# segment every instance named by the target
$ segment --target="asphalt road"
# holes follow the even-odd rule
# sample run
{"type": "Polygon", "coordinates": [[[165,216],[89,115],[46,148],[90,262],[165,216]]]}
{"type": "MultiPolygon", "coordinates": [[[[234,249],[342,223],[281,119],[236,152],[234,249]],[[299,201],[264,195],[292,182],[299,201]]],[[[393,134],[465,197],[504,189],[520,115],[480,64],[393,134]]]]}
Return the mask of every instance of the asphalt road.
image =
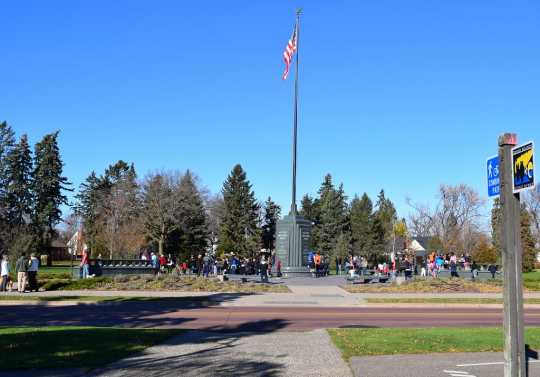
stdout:
{"type": "MultiPolygon", "coordinates": [[[[356,377],[380,377],[389,376],[414,377],[502,377],[504,373],[503,357],[502,353],[449,353],[445,354],[413,355],[401,355],[362,357],[352,357],[351,366],[356,377]]],[[[532,361],[529,365],[529,377],[540,377],[540,364],[536,361],[532,361]]]]}
{"type": "MultiPolygon", "coordinates": [[[[4,305],[0,307],[0,326],[12,326],[29,325],[34,326],[61,325],[116,326],[150,328],[179,328],[221,331],[251,331],[260,332],[284,330],[293,331],[302,331],[326,328],[353,327],[435,327],[458,326],[500,326],[502,322],[502,313],[501,309],[485,308],[360,308],[296,307],[232,307],[210,306],[204,303],[190,302],[165,302],[130,302],[106,304],[81,304],[70,306],[4,305]]],[[[525,324],[531,326],[540,326],[540,309],[527,309],[525,313],[525,324]]]]}

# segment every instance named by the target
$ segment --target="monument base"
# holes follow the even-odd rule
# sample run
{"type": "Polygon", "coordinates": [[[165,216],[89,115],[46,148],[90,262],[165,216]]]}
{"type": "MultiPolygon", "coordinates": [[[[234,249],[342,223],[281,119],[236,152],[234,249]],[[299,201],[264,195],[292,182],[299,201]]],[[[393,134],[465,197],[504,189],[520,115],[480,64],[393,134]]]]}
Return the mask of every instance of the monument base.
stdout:
{"type": "Polygon", "coordinates": [[[276,259],[281,262],[281,271],[284,276],[309,276],[310,274],[307,261],[308,257],[311,232],[311,221],[297,215],[288,215],[277,222],[276,231],[276,259]]]}
{"type": "Polygon", "coordinates": [[[311,277],[312,275],[309,268],[307,267],[287,267],[281,270],[283,277],[287,278],[292,277],[311,277]]]}

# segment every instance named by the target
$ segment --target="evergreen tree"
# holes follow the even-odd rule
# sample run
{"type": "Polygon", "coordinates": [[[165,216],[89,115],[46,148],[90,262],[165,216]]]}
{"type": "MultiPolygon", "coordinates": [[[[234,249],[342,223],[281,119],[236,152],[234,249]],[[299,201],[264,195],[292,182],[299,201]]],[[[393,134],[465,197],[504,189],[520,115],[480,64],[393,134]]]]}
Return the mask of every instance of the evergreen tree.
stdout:
{"type": "Polygon", "coordinates": [[[334,255],[337,242],[339,235],[348,231],[347,214],[348,209],[345,195],[342,183],[336,191],[333,184],[331,175],[327,173],[319,191],[320,199],[320,223],[315,225],[315,230],[318,240],[318,248],[321,253],[331,256],[334,255]]]}
{"type": "Polygon", "coordinates": [[[179,224],[178,228],[180,233],[180,250],[190,256],[196,256],[207,248],[209,239],[209,232],[206,213],[201,195],[195,183],[195,177],[188,169],[180,181],[178,190],[179,204],[177,218],[179,224]]]}
{"type": "Polygon", "coordinates": [[[28,142],[27,136],[23,135],[20,140],[9,153],[7,156],[6,179],[8,183],[6,197],[6,202],[8,209],[8,221],[13,227],[17,227],[29,224],[32,211],[32,182],[31,178],[32,172],[32,157],[28,142]]]}
{"type": "Polygon", "coordinates": [[[373,241],[372,237],[373,215],[373,204],[368,195],[365,192],[360,199],[356,195],[351,203],[350,217],[350,221],[352,241],[352,247],[354,255],[366,255],[369,253],[370,247],[373,241]]]}
{"type": "Polygon", "coordinates": [[[279,205],[273,201],[269,196],[264,205],[264,223],[262,229],[262,240],[263,248],[271,250],[274,250],[275,246],[276,226],[281,214],[281,209],[279,205]]]}
{"type": "Polygon", "coordinates": [[[538,251],[535,248],[535,241],[531,231],[531,221],[529,212],[523,207],[521,211],[521,235],[522,257],[522,272],[530,272],[535,270],[536,256],[538,251]]]}
{"type": "Polygon", "coordinates": [[[246,177],[246,173],[238,163],[233,169],[224,184],[222,190],[224,205],[222,216],[220,223],[220,237],[219,246],[222,251],[239,253],[242,256],[251,256],[259,245],[260,236],[258,227],[259,207],[250,183],[246,177]]]}
{"type": "Polygon", "coordinates": [[[80,186],[78,194],[76,196],[75,213],[83,219],[84,226],[85,240],[92,254],[96,244],[96,238],[99,230],[98,221],[101,194],[100,191],[101,183],[95,172],[93,171],[80,186]]]}
{"type": "Polygon", "coordinates": [[[2,253],[6,248],[9,241],[10,229],[8,218],[8,206],[7,197],[9,181],[8,180],[8,156],[11,152],[15,144],[15,139],[13,130],[8,126],[6,122],[1,122],[0,125],[0,253],[2,253]]]}
{"type": "Polygon", "coordinates": [[[312,231],[310,243],[310,247],[313,249],[318,249],[319,241],[317,227],[320,222],[320,200],[317,198],[315,199],[310,196],[305,194],[301,201],[301,209],[299,214],[303,217],[309,220],[313,223],[314,227],[312,231]]]}
{"type": "Polygon", "coordinates": [[[311,222],[316,222],[319,218],[320,213],[319,212],[318,204],[318,200],[313,198],[307,194],[302,197],[301,203],[301,208],[299,212],[300,216],[304,217],[304,218],[313,221],[311,222]]]}
{"type": "MultiPolygon", "coordinates": [[[[12,150],[15,145],[15,135],[13,130],[8,126],[6,122],[1,122],[0,125],[0,211],[6,205],[5,202],[7,193],[8,185],[8,157],[12,150]]],[[[0,212],[0,216],[3,213],[0,212]]]]}
{"type": "Polygon", "coordinates": [[[378,196],[378,199],[376,205],[376,210],[374,214],[374,221],[373,236],[374,242],[372,247],[380,253],[385,253],[389,252],[389,246],[392,242],[394,225],[397,219],[397,213],[393,204],[390,200],[386,198],[384,190],[381,190],[378,196]]]}
{"type": "Polygon", "coordinates": [[[66,177],[62,176],[63,165],[60,154],[57,142],[58,132],[46,136],[35,146],[34,161],[34,168],[32,176],[32,187],[34,204],[33,219],[33,224],[38,236],[40,251],[47,251],[53,238],[56,234],[55,228],[62,218],[61,205],[69,204],[67,198],[61,191],[67,190],[69,184],[66,177]]]}
{"type": "MultiPolygon", "coordinates": [[[[529,272],[535,269],[536,256],[535,241],[531,231],[531,221],[529,212],[523,204],[520,211],[520,233],[522,252],[522,266],[523,272],[529,272]]],[[[492,210],[491,222],[492,228],[492,242],[498,258],[502,255],[501,233],[502,229],[502,209],[499,198],[496,198],[492,210]]]]}

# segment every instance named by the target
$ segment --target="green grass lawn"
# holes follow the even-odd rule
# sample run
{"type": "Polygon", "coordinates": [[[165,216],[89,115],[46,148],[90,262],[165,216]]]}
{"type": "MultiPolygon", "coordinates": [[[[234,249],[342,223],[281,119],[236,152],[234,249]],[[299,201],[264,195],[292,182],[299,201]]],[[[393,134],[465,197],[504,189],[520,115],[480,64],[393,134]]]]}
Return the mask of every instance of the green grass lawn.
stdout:
{"type": "Polygon", "coordinates": [[[523,273],[523,283],[524,287],[530,290],[540,290],[540,270],[538,270],[531,272],[527,273],[523,273]]]}
{"type": "MultiPolygon", "coordinates": [[[[503,335],[502,328],[375,328],[371,329],[345,328],[343,329],[329,329],[328,331],[333,341],[341,351],[343,356],[347,360],[354,356],[363,356],[403,354],[447,353],[452,352],[491,352],[502,351],[503,343],[503,335]]],[[[534,349],[540,348],[540,327],[526,328],[526,342],[534,349]]]]}
{"type": "Polygon", "coordinates": [[[39,273],[46,274],[56,275],[61,274],[70,274],[71,270],[70,266],[53,266],[49,267],[45,266],[43,266],[39,268],[39,273]]]}
{"type": "Polygon", "coordinates": [[[148,347],[158,344],[175,335],[179,334],[182,330],[133,329],[86,327],[61,327],[50,326],[41,328],[27,327],[0,327],[0,370],[39,368],[89,368],[102,366],[141,351],[148,347]]]}

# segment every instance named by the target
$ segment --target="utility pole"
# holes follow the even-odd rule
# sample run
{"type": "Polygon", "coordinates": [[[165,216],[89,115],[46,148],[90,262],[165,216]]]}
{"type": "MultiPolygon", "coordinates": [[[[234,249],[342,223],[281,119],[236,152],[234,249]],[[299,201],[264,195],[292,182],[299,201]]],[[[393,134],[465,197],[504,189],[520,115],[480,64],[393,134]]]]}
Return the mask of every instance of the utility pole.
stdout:
{"type": "Polygon", "coordinates": [[[520,231],[520,195],[513,193],[513,174],[512,149],[517,143],[517,135],[513,133],[505,133],[499,137],[500,185],[500,198],[502,211],[501,242],[502,247],[504,311],[503,316],[504,340],[504,377],[525,377],[526,358],[524,340],[523,306],[522,271],[522,253],[520,231]]]}

